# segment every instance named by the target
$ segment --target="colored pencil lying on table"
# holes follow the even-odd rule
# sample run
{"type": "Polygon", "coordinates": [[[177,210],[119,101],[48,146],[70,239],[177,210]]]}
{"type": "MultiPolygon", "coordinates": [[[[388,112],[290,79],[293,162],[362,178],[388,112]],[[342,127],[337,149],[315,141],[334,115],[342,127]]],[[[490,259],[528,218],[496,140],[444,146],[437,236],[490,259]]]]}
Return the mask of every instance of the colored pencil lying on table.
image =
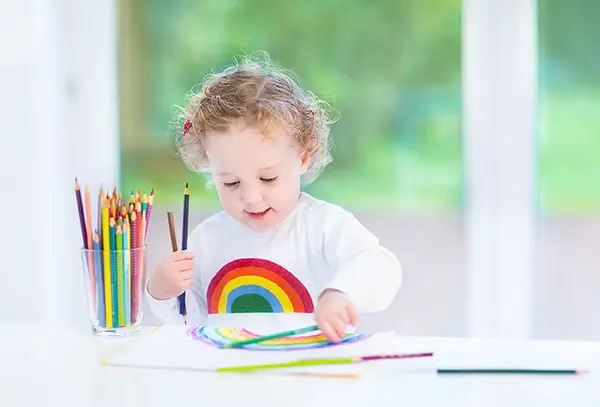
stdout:
{"type": "Polygon", "coordinates": [[[258,337],[246,340],[238,341],[227,344],[222,346],[224,348],[235,348],[242,347],[246,345],[260,343],[269,340],[278,339],[283,337],[296,335],[315,331],[319,329],[317,325],[291,330],[258,337]]]}
{"type": "Polygon", "coordinates": [[[219,372],[243,372],[268,369],[273,369],[293,367],[342,364],[360,363],[364,362],[380,360],[417,358],[434,356],[432,352],[426,353],[377,355],[353,357],[334,358],[312,359],[302,359],[294,361],[278,363],[254,365],[237,366],[221,368],[216,369],[219,372]]]}
{"type": "Polygon", "coordinates": [[[502,369],[476,369],[460,368],[458,369],[437,369],[437,374],[552,374],[576,374],[589,373],[585,370],[575,369],[502,369]]]}
{"type": "MultiPolygon", "coordinates": [[[[182,235],[182,241],[181,246],[182,250],[187,250],[188,225],[189,219],[189,187],[186,181],[186,186],[184,192],[183,220],[182,235]]],[[[185,291],[178,296],[179,306],[179,312],[183,319],[184,319],[184,323],[188,324],[186,318],[187,313],[186,306],[186,295],[185,291]]]]}

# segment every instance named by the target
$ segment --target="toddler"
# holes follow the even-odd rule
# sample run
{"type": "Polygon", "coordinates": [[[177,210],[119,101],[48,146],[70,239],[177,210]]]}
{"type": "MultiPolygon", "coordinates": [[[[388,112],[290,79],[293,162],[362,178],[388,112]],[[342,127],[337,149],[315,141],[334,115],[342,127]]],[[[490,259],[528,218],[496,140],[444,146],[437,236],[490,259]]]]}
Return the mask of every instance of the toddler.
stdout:
{"type": "Polygon", "coordinates": [[[186,291],[187,316],[189,323],[276,331],[316,324],[330,340],[337,341],[359,321],[359,313],[381,311],[388,307],[398,290],[401,282],[401,268],[396,258],[350,213],[338,206],[315,198],[301,191],[301,183],[310,183],[331,160],[329,150],[329,121],[324,104],[311,93],[301,89],[289,75],[266,59],[258,61],[248,57],[220,73],[207,76],[199,93],[191,95],[183,116],[183,124],[177,138],[177,146],[184,163],[194,172],[206,172],[214,183],[223,210],[202,221],[189,236],[188,250],[172,253],[159,264],[148,281],[146,291],[151,310],[166,323],[182,323],[176,297],[186,291]]]}

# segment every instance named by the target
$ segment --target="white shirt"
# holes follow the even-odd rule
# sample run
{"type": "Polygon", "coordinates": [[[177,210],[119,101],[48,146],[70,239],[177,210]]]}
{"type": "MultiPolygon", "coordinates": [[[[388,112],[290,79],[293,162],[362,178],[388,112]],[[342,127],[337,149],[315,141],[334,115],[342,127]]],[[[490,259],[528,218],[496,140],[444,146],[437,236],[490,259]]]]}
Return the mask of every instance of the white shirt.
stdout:
{"type": "MultiPolygon", "coordinates": [[[[222,211],[201,222],[190,235],[188,250],[195,252],[194,281],[192,288],[186,292],[187,322],[193,325],[205,324],[228,327],[240,327],[274,331],[313,324],[313,314],[319,295],[327,288],[339,290],[351,299],[359,312],[375,312],[387,308],[399,289],[402,274],[399,262],[391,252],[379,245],[378,239],[363,226],[352,214],[338,206],[316,199],[305,193],[301,193],[298,205],[291,215],[273,230],[256,231],[241,223],[222,211]]],[[[183,323],[178,311],[177,298],[159,301],[147,294],[148,300],[152,311],[166,323],[183,323]]]]}

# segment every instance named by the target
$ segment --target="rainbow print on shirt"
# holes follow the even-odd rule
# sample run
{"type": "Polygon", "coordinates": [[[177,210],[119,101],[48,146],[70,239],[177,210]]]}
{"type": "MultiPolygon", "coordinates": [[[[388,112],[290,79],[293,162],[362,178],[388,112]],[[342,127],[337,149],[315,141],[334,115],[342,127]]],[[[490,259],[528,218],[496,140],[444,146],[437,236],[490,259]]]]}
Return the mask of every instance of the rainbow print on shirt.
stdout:
{"type": "Polygon", "coordinates": [[[294,275],[283,267],[268,260],[253,258],[245,258],[232,261],[223,266],[210,282],[207,291],[207,305],[209,314],[236,313],[255,313],[259,312],[270,313],[286,312],[291,313],[310,313],[314,312],[313,302],[307,289],[294,275]]]}

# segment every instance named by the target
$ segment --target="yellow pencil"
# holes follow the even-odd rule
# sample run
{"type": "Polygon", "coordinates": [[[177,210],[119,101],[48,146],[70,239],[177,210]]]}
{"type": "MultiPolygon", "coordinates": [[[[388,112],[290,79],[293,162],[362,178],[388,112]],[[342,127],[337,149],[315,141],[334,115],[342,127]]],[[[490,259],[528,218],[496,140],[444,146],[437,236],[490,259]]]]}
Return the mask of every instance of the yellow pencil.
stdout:
{"type": "Polygon", "coordinates": [[[102,210],[102,232],[103,244],[104,274],[104,286],[106,318],[106,327],[113,327],[112,308],[112,298],[111,275],[110,241],[109,226],[109,202],[106,198],[102,210]]]}

